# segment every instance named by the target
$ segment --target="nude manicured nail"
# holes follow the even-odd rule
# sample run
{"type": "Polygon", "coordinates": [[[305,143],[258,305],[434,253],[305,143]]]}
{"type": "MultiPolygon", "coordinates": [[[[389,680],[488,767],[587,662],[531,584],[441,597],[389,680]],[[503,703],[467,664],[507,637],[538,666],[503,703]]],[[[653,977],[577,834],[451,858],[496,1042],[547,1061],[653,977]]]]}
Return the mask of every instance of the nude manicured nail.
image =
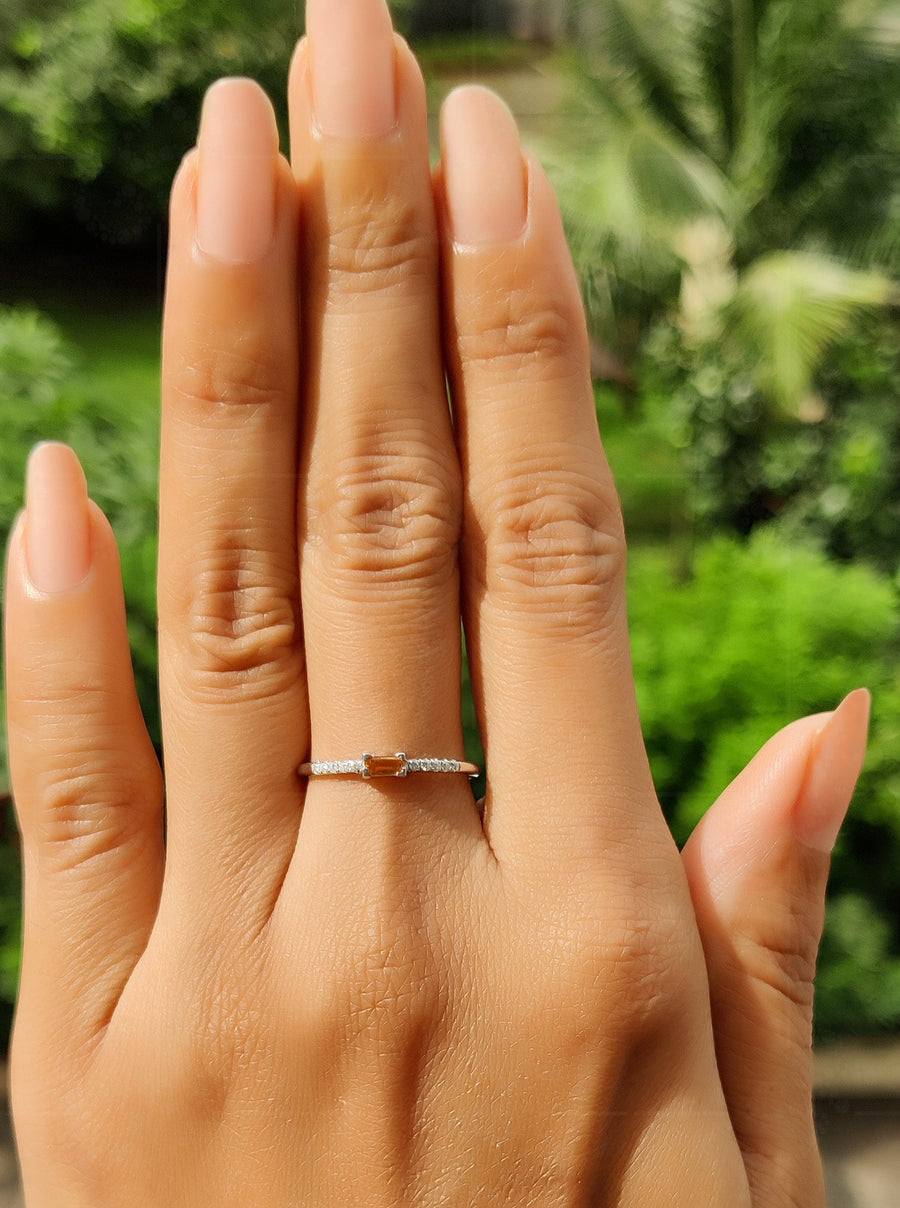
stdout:
{"type": "Polygon", "coordinates": [[[199,160],[197,236],[200,247],[210,256],[225,263],[251,263],[260,259],[271,246],[274,235],[277,176],[278,134],[274,111],[264,92],[251,79],[221,79],[208,90],[203,105],[198,142],[199,160]]]}
{"type": "Polygon", "coordinates": [[[863,688],[851,693],[830,716],[817,737],[802,794],[795,813],[795,833],[800,841],[817,850],[828,853],[832,850],[848,809],[865,756],[871,701],[870,693],[863,688]]]}
{"type": "Polygon", "coordinates": [[[459,244],[474,246],[513,240],[522,233],[527,217],[527,180],[518,131],[512,114],[500,98],[484,88],[467,86],[452,92],[444,104],[441,116],[441,132],[445,189],[453,240],[459,244]]]}
{"type": "Polygon", "coordinates": [[[331,136],[354,138],[375,138],[389,133],[396,124],[396,60],[391,17],[385,0],[307,0],[307,33],[309,41],[315,120],[322,133],[331,136]]]}
{"type": "Polygon", "coordinates": [[[37,445],[29,458],[27,477],[25,537],[25,551],[29,576],[35,588],[45,593],[58,593],[70,590],[82,583],[90,570],[91,556],[90,521],[86,480],[77,457],[68,446],[53,442],[37,445]]]}

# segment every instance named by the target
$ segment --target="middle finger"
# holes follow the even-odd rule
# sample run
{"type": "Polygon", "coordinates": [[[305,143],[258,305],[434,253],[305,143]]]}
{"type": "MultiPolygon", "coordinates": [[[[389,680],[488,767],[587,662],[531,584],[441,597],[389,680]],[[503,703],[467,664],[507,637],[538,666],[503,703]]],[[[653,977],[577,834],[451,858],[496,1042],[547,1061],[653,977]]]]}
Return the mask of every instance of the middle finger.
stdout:
{"type": "MultiPolygon", "coordinates": [[[[441,358],[438,242],[430,173],[424,84],[414,58],[393,32],[384,0],[309,0],[308,39],[295,56],[290,89],[293,164],[302,195],[306,436],[301,464],[300,562],[314,760],[359,759],[364,752],[458,758],[464,753],[459,703],[460,633],[457,553],[461,490],[441,358]]],[[[410,781],[316,781],[306,803],[304,831],[320,824],[347,839],[360,815],[341,807],[349,793],[356,804],[384,802],[385,793],[420,802],[458,827],[461,815],[481,834],[465,776],[425,775],[410,781]]],[[[399,824],[415,815],[404,808],[399,824]]]]}

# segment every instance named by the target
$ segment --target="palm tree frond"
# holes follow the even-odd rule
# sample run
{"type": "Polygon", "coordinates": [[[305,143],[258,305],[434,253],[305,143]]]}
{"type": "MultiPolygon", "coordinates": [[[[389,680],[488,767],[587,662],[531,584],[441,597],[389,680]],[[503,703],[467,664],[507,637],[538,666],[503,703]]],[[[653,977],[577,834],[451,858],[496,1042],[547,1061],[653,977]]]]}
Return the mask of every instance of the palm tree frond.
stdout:
{"type": "Polygon", "coordinates": [[[745,272],[726,311],[731,333],[754,354],[763,384],[783,409],[794,414],[805,395],[809,392],[813,376],[827,348],[850,327],[861,312],[886,305],[897,298],[896,284],[880,273],[856,270],[826,255],[807,252],[776,252],[761,257],[745,272]]]}
{"type": "Polygon", "coordinates": [[[714,165],[691,147],[681,145],[670,133],[646,119],[607,129],[596,154],[588,160],[560,153],[559,148],[548,147],[542,156],[556,189],[571,237],[573,254],[583,279],[602,269],[610,270],[639,289],[652,289],[663,279],[672,282],[679,272],[682,258],[678,243],[680,230],[701,220],[712,218],[721,223],[731,206],[727,184],[714,165]]]}
{"type": "Polygon", "coordinates": [[[595,0],[580,0],[579,22],[589,49],[589,66],[606,90],[618,88],[630,94],[636,104],[654,109],[678,135],[712,155],[721,146],[722,136],[717,109],[709,90],[704,49],[718,17],[720,5],[713,0],[610,0],[599,6],[595,0]]]}

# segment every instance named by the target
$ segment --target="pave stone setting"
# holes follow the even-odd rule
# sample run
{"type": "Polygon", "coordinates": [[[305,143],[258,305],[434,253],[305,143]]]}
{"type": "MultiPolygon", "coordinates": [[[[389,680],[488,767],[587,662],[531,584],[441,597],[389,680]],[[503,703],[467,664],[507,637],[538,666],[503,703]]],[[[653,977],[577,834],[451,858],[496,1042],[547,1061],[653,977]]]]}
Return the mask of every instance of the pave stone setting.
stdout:
{"type": "Polygon", "coordinates": [[[464,770],[460,760],[428,757],[420,758],[409,758],[403,751],[390,755],[377,755],[366,752],[361,759],[345,760],[311,761],[308,766],[308,774],[314,776],[329,776],[356,775],[366,779],[381,778],[401,778],[413,773],[423,772],[432,773],[458,773],[464,770]]]}

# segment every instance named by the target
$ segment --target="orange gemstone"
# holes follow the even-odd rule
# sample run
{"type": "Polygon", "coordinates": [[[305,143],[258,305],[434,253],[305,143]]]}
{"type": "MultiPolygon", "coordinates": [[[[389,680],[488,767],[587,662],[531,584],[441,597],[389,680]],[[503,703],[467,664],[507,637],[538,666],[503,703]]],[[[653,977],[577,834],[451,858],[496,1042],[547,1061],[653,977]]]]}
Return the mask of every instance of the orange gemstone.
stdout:
{"type": "Polygon", "coordinates": [[[407,764],[404,754],[388,755],[377,755],[365,754],[364,759],[365,770],[364,774],[365,778],[388,777],[397,777],[406,775],[407,764]]]}

